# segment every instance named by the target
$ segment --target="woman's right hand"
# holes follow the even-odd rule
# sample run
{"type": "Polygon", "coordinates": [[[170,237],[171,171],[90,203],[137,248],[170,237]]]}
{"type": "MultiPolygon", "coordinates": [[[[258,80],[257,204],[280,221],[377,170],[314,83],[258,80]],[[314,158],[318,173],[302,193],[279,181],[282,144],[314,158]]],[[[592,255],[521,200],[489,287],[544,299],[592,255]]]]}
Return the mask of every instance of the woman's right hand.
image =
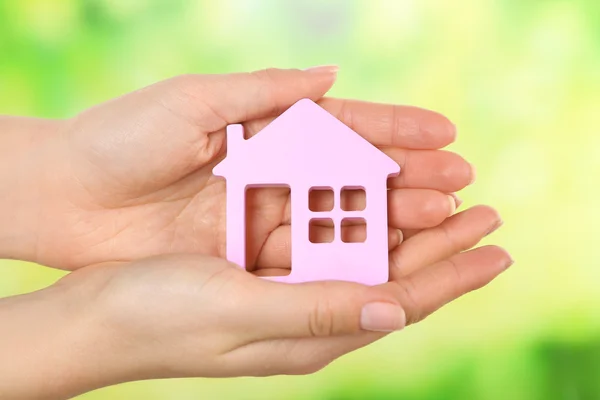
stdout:
{"type": "MultiPolygon", "coordinates": [[[[239,74],[182,76],[160,82],[85,111],[76,117],[64,121],[50,122],[0,118],[0,161],[9,160],[0,169],[0,257],[20,259],[69,270],[112,261],[130,261],[165,254],[189,253],[225,258],[225,181],[213,175],[212,169],[225,154],[225,126],[242,122],[249,136],[260,130],[283,111],[302,98],[310,98],[387,154],[403,168],[400,176],[389,180],[388,205],[392,249],[400,242],[397,230],[426,228],[437,225],[455,212],[456,204],[451,194],[462,189],[473,181],[473,168],[460,155],[439,150],[454,141],[457,131],[447,118],[435,112],[412,107],[328,98],[322,98],[336,80],[336,69],[327,67],[308,71],[273,69],[239,74]]],[[[275,189],[248,196],[249,220],[248,263],[262,269],[289,267],[290,208],[289,191],[275,189]]]]}

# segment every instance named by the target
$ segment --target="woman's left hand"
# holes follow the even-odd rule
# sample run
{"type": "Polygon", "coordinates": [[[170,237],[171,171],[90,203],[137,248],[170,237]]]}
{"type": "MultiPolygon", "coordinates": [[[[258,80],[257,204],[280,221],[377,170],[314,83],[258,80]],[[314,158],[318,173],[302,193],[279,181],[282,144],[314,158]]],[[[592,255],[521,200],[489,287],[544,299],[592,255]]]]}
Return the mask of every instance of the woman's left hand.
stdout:
{"type": "Polygon", "coordinates": [[[0,319],[12,321],[0,327],[0,377],[0,398],[24,398],[51,399],[64,398],[100,387],[133,380],[179,377],[218,377],[313,373],[347,353],[421,320],[445,304],[488,283],[513,263],[510,257],[502,248],[487,246],[467,251],[501,223],[498,214],[488,207],[479,206],[457,214],[438,227],[424,230],[401,245],[390,266],[392,279],[389,283],[371,287],[344,282],[325,282],[286,284],[260,279],[220,258],[196,255],[166,255],[138,261],[96,265],[73,272],[46,290],[16,298],[0,300],[0,319]]]}

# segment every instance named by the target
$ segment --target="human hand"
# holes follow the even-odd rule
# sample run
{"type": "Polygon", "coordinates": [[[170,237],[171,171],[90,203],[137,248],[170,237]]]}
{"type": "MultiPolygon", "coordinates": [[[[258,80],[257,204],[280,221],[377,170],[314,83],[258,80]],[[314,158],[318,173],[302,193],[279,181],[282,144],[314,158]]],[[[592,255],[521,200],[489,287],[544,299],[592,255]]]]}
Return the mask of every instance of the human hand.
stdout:
{"type": "MultiPolygon", "coordinates": [[[[447,303],[488,283],[513,263],[509,256],[502,248],[487,246],[465,252],[501,224],[498,214],[488,207],[479,206],[454,215],[437,227],[424,230],[407,240],[391,265],[392,281],[377,287],[334,281],[297,284],[283,284],[259,279],[220,258],[196,255],[166,255],[133,262],[111,263],[83,268],[68,275],[46,291],[61,302],[47,300],[30,302],[47,309],[17,337],[26,347],[5,339],[0,328],[0,347],[19,348],[19,357],[11,358],[9,349],[3,350],[10,365],[0,364],[0,394],[13,394],[12,398],[64,398],[97,388],[127,381],[180,377],[264,376],[282,374],[308,374],[320,370],[337,358],[423,319],[447,303]],[[23,385],[23,375],[40,385],[23,385]],[[40,338],[35,324],[43,325],[44,337],[40,338]],[[53,320],[53,316],[65,314],[62,322],[53,320]]],[[[17,329],[28,313],[21,311],[12,317],[9,331],[17,329]]]]}
{"type": "MultiPolygon", "coordinates": [[[[438,150],[455,140],[455,128],[446,118],[436,113],[416,108],[323,98],[335,80],[335,69],[327,67],[310,71],[269,70],[248,74],[182,76],[159,83],[88,110],[44,135],[38,133],[24,156],[13,161],[10,168],[0,170],[2,208],[5,212],[0,237],[0,256],[28,260],[69,270],[100,262],[130,260],[171,253],[194,253],[225,258],[225,183],[212,175],[212,168],[222,158],[226,124],[243,123],[248,134],[254,134],[285,109],[301,98],[310,98],[383,150],[402,166],[401,176],[389,180],[390,249],[401,241],[396,229],[419,229],[437,225],[455,211],[455,203],[447,194],[462,189],[474,179],[471,166],[458,155],[438,150]]],[[[249,264],[263,269],[287,267],[279,262],[288,251],[289,223],[288,192],[274,189],[247,200],[256,207],[249,211],[252,223],[249,246],[249,264]]]]}

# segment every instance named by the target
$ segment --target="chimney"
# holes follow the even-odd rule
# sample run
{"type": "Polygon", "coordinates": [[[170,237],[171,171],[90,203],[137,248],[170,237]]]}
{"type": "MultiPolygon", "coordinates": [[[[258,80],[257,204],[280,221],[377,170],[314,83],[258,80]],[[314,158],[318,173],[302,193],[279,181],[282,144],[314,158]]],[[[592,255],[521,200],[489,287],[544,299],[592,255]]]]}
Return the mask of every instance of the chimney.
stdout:
{"type": "Polygon", "coordinates": [[[245,140],[244,135],[244,130],[243,125],[239,124],[233,124],[227,126],[226,132],[227,150],[230,155],[231,151],[236,152],[241,143],[245,140]]]}

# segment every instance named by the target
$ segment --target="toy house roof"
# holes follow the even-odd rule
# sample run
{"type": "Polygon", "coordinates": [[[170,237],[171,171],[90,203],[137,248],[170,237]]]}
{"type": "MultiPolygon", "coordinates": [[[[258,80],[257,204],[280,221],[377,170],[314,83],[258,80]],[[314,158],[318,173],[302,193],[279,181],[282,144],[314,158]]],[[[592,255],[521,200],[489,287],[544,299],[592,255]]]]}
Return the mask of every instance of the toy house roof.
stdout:
{"type": "MultiPolygon", "coordinates": [[[[367,169],[370,174],[391,175],[399,173],[400,169],[398,164],[365,139],[310,99],[301,99],[251,138],[246,140],[242,137],[227,137],[228,149],[227,156],[213,170],[215,175],[229,177],[239,174],[252,174],[252,168],[280,168],[285,173],[285,166],[292,168],[302,168],[305,174],[312,173],[327,174],[328,170],[334,173],[359,173],[367,169]]],[[[232,134],[228,129],[228,136],[232,134]]]]}

